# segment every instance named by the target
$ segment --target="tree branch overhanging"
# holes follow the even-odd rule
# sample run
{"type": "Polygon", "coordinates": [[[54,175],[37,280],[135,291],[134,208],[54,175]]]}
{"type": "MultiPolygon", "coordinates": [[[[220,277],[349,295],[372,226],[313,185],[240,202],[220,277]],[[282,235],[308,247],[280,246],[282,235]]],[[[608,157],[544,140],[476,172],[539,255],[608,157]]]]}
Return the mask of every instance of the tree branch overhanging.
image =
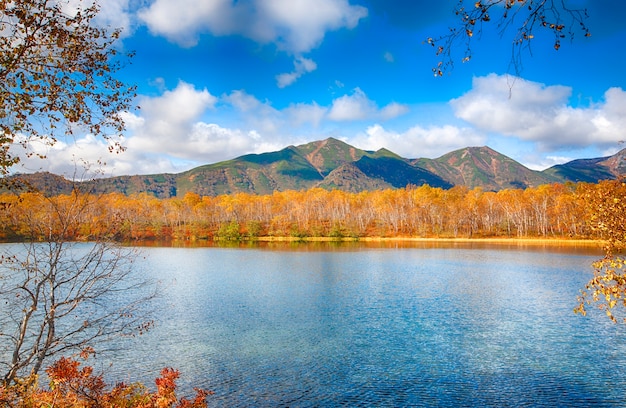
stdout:
{"type": "Polygon", "coordinates": [[[512,43],[510,65],[518,77],[523,69],[523,58],[526,52],[532,54],[531,46],[536,35],[547,31],[553,38],[553,48],[558,51],[566,38],[573,39],[577,33],[587,37],[592,36],[586,22],[588,15],[586,9],[568,7],[568,0],[459,0],[454,10],[457,22],[447,33],[438,37],[429,37],[425,42],[433,47],[439,60],[432,70],[435,76],[441,76],[453,69],[455,61],[469,62],[473,56],[472,41],[482,35],[486,24],[495,24],[500,38],[510,38],[512,43]],[[462,57],[458,58],[456,53],[459,49],[463,50],[462,57]]]}

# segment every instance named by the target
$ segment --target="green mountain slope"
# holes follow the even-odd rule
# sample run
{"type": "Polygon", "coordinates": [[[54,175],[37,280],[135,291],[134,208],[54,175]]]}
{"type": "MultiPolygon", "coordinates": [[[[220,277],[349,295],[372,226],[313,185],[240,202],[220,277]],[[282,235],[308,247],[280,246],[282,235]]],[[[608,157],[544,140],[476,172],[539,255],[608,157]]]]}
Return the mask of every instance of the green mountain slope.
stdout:
{"type": "Polygon", "coordinates": [[[321,141],[317,141],[295,147],[293,148],[324,177],[337,168],[347,163],[355,162],[364,156],[371,156],[376,153],[362,150],[354,147],[334,138],[329,138],[321,141]]]}
{"type": "Polygon", "coordinates": [[[579,182],[590,182],[595,183],[601,180],[618,178],[621,175],[626,174],[626,149],[623,149],[615,155],[600,158],[590,159],[580,159],[571,161],[567,163],[550,167],[542,172],[548,175],[566,181],[579,182]]]}
{"type": "Polygon", "coordinates": [[[451,152],[436,159],[418,159],[412,162],[416,166],[424,168],[438,175],[443,179],[454,185],[462,185],[471,188],[480,187],[486,190],[494,191],[511,188],[525,188],[560,181],[555,177],[531,170],[510,158],[499,153],[488,147],[469,147],[451,152]]]}
{"type": "Polygon", "coordinates": [[[407,161],[392,157],[384,157],[373,158],[365,157],[354,163],[363,173],[369,177],[381,179],[388,183],[395,188],[403,188],[409,185],[418,185],[428,184],[433,187],[451,188],[453,185],[435,174],[422,168],[410,165],[407,161]]]}
{"type": "Polygon", "coordinates": [[[389,155],[387,150],[376,152],[373,157],[365,156],[355,162],[345,164],[332,171],[318,186],[325,188],[336,188],[351,192],[358,192],[376,189],[393,188],[403,188],[409,185],[419,185],[428,184],[435,187],[449,188],[453,186],[429,171],[410,165],[406,160],[393,155],[389,155]]]}
{"type": "Polygon", "coordinates": [[[180,174],[177,178],[178,195],[183,195],[187,192],[193,192],[203,195],[229,194],[242,192],[260,194],[270,194],[274,191],[292,189],[298,190],[310,188],[323,179],[322,175],[294,147],[289,147],[279,151],[260,154],[250,154],[231,160],[210,165],[198,167],[180,174]]]}
{"type": "Polygon", "coordinates": [[[334,138],[284,148],[280,151],[246,155],[230,160],[198,167],[182,173],[126,176],[99,179],[81,183],[70,182],[62,177],[48,173],[23,174],[12,176],[12,180],[24,181],[49,195],[70,193],[75,184],[80,184],[94,192],[119,192],[125,194],[146,193],[162,198],[182,196],[189,191],[210,196],[235,193],[270,194],[275,191],[300,190],[318,187],[356,192],[370,190],[428,184],[434,187],[448,188],[457,185],[494,191],[510,188],[526,188],[554,182],[577,181],[595,181],[615,178],[626,173],[626,149],[613,156],[593,159],[577,160],[539,172],[530,169],[488,147],[470,147],[454,151],[435,159],[406,159],[386,149],[375,151],[361,150],[334,138]]]}

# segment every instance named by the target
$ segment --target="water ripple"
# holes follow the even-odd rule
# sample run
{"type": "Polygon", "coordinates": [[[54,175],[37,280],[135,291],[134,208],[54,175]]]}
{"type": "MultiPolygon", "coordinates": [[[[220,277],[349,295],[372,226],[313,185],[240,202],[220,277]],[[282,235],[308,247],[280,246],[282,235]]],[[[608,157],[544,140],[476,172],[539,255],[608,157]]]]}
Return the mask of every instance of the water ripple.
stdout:
{"type": "MultiPolygon", "coordinates": [[[[236,251],[211,248],[192,250],[151,249],[144,269],[160,278],[175,278],[177,284],[169,289],[157,328],[145,337],[144,351],[136,347],[128,355],[129,366],[149,373],[166,364],[181,369],[183,390],[197,385],[216,392],[209,400],[211,407],[577,407],[603,407],[626,406],[626,334],[596,314],[583,319],[571,313],[578,291],[591,275],[587,267],[594,258],[575,254],[511,250],[425,249],[373,250],[349,252],[275,252],[259,250],[236,251]]],[[[126,357],[120,355],[114,363],[123,366],[126,357]]]]}

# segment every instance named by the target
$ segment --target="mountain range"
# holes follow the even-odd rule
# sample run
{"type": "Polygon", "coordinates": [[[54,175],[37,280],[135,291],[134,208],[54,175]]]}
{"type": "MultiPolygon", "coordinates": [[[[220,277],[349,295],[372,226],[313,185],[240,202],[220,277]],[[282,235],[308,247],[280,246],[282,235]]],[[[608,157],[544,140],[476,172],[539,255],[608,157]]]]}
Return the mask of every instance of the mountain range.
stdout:
{"type": "MultiPolygon", "coordinates": [[[[543,184],[573,182],[596,182],[626,174],[626,148],[609,157],[576,160],[540,171],[531,170],[518,162],[487,147],[469,147],[451,152],[435,159],[406,159],[386,149],[374,151],[362,150],[334,138],[330,138],[297,146],[289,146],[279,151],[241,156],[234,159],[197,167],[183,173],[124,176],[120,176],[81,182],[101,193],[116,192],[125,194],[146,193],[162,198],[181,196],[188,192],[211,196],[237,193],[270,194],[274,191],[307,189],[317,187],[355,192],[378,189],[397,188],[427,184],[433,187],[450,188],[454,186],[479,187],[487,191],[497,191],[502,189],[535,187],[543,184]]],[[[49,195],[72,192],[74,183],[60,176],[49,173],[18,174],[12,177],[25,182],[49,195]]]]}

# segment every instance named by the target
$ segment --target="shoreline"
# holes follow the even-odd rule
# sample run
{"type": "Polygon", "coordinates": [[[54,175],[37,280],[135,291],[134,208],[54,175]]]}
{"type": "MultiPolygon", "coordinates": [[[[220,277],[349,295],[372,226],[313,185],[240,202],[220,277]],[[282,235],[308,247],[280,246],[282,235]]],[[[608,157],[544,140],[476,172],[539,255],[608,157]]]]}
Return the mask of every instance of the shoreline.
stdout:
{"type": "Polygon", "coordinates": [[[403,241],[426,242],[465,242],[510,243],[514,242],[543,244],[548,243],[569,243],[578,245],[582,244],[593,245],[602,245],[603,241],[595,239],[583,239],[577,238],[573,239],[563,238],[534,238],[530,237],[520,238],[516,237],[474,238],[460,237],[456,238],[448,237],[358,237],[356,238],[350,237],[282,237],[264,236],[246,240],[251,241],[340,241],[353,242],[363,241],[368,242],[403,241]]]}
{"type": "MultiPolygon", "coordinates": [[[[234,245],[248,245],[256,243],[263,244],[300,244],[312,243],[355,244],[359,243],[368,244],[385,244],[412,245],[416,244],[433,245],[468,245],[538,247],[564,247],[593,249],[603,252],[604,241],[596,239],[582,239],[527,237],[483,237],[479,238],[457,237],[359,237],[302,237],[280,236],[261,236],[252,238],[247,237],[235,240],[223,239],[173,239],[155,240],[149,239],[118,242],[125,246],[135,246],[194,247],[234,245]]],[[[20,243],[25,241],[0,240],[2,244],[20,243]]],[[[73,242],[91,242],[88,240],[77,240],[73,242]]]]}
{"type": "MultiPolygon", "coordinates": [[[[577,239],[555,238],[532,238],[528,237],[524,238],[505,238],[501,237],[493,238],[473,238],[461,237],[457,238],[443,237],[361,237],[357,238],[345,237],[341,238],[325,237],[275,237],[265,236],[246,241],[273,242],[377,242],[388,242],[443,243],[469,243],[502,244],[534,245],[577,246],[582,246],[602,248],[603,241],[594,239],[577,239]]],[[[219,240],[214,242],[220,242],[219,240]]]]}

